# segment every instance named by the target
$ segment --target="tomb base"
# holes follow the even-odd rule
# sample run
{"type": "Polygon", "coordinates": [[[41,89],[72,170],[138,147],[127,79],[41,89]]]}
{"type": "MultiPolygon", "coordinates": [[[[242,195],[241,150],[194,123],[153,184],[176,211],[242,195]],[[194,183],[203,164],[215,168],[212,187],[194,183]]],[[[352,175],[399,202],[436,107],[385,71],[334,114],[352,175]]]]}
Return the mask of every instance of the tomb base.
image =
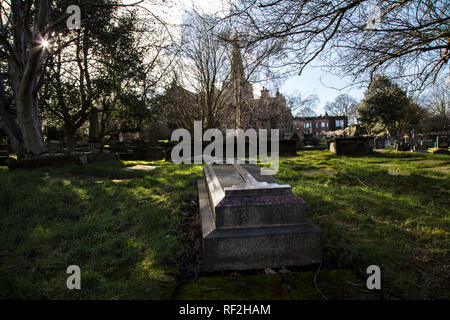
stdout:
{"type": "Polygon", "coordinates": [[[215,218],[208,193],[208,188],[204,179],[198,181],[199,203],[201,217],[203,238],[203,252],[204,270],[208,272],[214,271],[258,269],[308,265],[322,262],[322,243],[321,230],[307,219],[290,224],[239,227],[217,228],[215,218]]]}

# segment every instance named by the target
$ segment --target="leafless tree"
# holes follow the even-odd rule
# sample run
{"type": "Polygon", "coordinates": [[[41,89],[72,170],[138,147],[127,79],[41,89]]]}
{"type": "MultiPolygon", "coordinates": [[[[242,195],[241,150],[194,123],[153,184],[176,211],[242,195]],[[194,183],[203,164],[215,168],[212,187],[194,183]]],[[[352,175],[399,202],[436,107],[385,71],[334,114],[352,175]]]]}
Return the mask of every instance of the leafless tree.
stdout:
{"type": "Polygon", "coordinates": [[[215,16],[202,15],[194,11],[185,13],[186,18],[183,27],[182,52],[180,56],[177,80],[171,95],[173,99],[170,118],[175,120],[180,127],[191,128],[194,120],[202,120],[205,129],[210,128],[218,128],[224,125],[228,128],[240,128],[241,115],[240,110],[247,101],[243,96],[249,92],[244,92],[247,82],[257,82],[263,80],[274,79],[280,76],[277,72],[273,72],[268,66],[274,50],[271,43],[265,46],[249,45],[244,46],[245,40],[240,41],[247,36],[245,31],[234,29],[215,16]],[[232,111],[236,119],[231,119],[230,109],[226,107],[232,102],[236,109],[232,111]],[[231,70],[232,60],[239,69],[240,70],[231,70]]]}
{"type": "Polygon", "coordinates": [[[223,90],[227,85],[227,81],[229,77],[229,65],[226,45],[216,36],[220,31],[214,24],[214,17],[200,17],[196,13],[186,12],[185,19],[182,29],[182,51],[178,60],[178,67],[174,75],[174,80],[168,92],[169,102],[168,117],[179,126],[184,128],[193,129],[193,124],[195,120],[203,122],[204,129],[217,127],[218,123],[223,116],[225,99],[223,90]]]}
{"type": "Polygon", "coordinates": [[[398,82],[402,81],[414,89],[422,89],[431,83],[449,75],[448,65],[450,44],[450,3],[445,0],[389,0],[385,1],[351,0],[333,1],[311,0],[294,1],[284,0],[240,0],[232,3],[232,12],[228,18],[236,25],[242,26],[252,31],[247,39],[251,43],[260,43],[277,40],[281,49],[278,53],[278,65],[294,66],[300,74],[305,67],[314,61],[321,61],[332,70],[344,71],[346,75],[352,75],[357,82],[371,81],[376,74],[385,74],[398,82]]]}
{"type": "Polygon", "coordinates": [[[432,87],[423,95],[421,99],[421,103],[427,110],[433,114],[443,116],[447,115],[450,111],[450,89],[447,85],[443,84],[439,84],[432,87]]]}
{"type": "Polygon", "coordinates": [[[334,101],[325,103],[325,110],[329,115],[340,116],[345,116],[352,122],[356,121],[357,117],[357,102],[354,98],[347,94],[341,94],[336,97],[334,101]]]}
{"type": "Polygon", "coordinates": [[[296,116],[305,117],[309,117],[316,116],[316,111],[319,103],[319,99],[317,95],[309,95],[305,97],[302,97],[301,93],[297,93],[290,95],[286,95],[286,103],[292,114],[296,116]]]}

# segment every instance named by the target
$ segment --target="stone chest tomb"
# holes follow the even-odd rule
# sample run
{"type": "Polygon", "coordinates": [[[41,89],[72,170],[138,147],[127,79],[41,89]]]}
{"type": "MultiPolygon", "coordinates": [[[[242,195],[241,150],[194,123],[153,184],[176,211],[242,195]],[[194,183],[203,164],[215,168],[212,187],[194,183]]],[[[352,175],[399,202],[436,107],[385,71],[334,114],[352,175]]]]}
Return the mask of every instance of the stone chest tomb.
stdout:
{"type": "Polygon", "coordinates": [[[338,155],[347,155],[351,156],[358,155],[368,155],[372,154],[374,145],[374,138],[365,136],[353,136],[351,137],[337,137],[327,141],[328,149],[338,155]]]}
{"type": "Polygon", "coordinates": [[[260,174],[260,168],[255,165],[223,164],[219,165],[208,165],[204,165],[204,179],[198,181],[199,200],[203,237],[203,258],[205,271],[238,270],[269,268],[275,268],[285,266],[298,266],[316,263],[320,263],[322,258],[322,247],[321,230],[306,218],[306,203],[301,199],[293,194],[290,185],[280,185],[272,176],[260,174]]]}

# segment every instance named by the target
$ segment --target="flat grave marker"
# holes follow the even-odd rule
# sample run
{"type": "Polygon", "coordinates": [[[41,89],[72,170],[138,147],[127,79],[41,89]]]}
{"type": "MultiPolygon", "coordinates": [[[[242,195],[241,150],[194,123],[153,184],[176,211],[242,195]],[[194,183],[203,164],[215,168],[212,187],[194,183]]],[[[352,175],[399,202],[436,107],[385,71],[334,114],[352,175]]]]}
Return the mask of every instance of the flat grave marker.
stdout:
{"type": "Polygon", "coordinates": [[[321,230],[306,218],[306,203],[301,199],[292,193],[290,185],[281,185],[272,176],[260,174],[260,167],[253,165],[227,164],[229,165],[204,165],[204,179],[198,181],[199,200],[203,237],[203,258],[205,271],[238,270],[277,268],[284,266],[298,266],[316,263],[320,263],[322,256],[322,245],[321,230]]]}

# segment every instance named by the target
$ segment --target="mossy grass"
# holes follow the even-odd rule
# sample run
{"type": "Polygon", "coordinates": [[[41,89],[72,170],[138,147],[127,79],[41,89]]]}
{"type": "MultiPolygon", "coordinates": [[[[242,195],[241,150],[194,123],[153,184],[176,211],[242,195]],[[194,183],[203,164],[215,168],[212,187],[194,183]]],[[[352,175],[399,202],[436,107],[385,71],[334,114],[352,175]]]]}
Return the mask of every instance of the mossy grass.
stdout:
{"type": "MultiPolygon", "coordinates": [[[[0,284],[0,297],[24,299],[168,299],[178,297],[176,290],[183,292],[189,269],[202,270],[194,256],[200,255],[196,181],[202,177],[202,165],[176,165],[162,161],[109,161],[82,166],[68,165],[64,167],[9,171],[7,167],[0,167],[0,270],[2,277],[0,284]],[[82,269],[82,290],[67,290],[66,285],[66,268],[74,263],[82,269]],[[148,172],[119,170],[125,166],[156,165],[156,169],[148,172]],[[185,221],[195,221],[192,226],[185,221]],[[124,180],[115,184],[115,179],[124,180]]],[[[307,202],[309,217],[324,231],[324,260],[318,284],[332,298],[351,296],[338,288],[326,291],[326,282],[320,282],[322,272],[338,269],[350,270],[364,283],[366,267],[372,264],[380,265],[382,273],[382,292],[389,297],[406,298],[435,298],[448,299],[448,256],[450,225],[449,199],[450,181],[448,172],[433,169],[450,167],[450,156],[389,151],[378,152],[366,157],[339,157],[327,151],[304,151],[293,157],[282,158],[277,179],[292,186],[295,193],[307,202]]],[[[255,284],[264,299],[275,286],[266,278],[255,284]]],[[[315,298],[315,290],[307,297],[299,293],[297,298],[315,298]]],[[[247,298],[252,294],[232,296],[236,298],[247,298]]],[[[220,295],[217,289],[210,293],[220,295]]]]}

